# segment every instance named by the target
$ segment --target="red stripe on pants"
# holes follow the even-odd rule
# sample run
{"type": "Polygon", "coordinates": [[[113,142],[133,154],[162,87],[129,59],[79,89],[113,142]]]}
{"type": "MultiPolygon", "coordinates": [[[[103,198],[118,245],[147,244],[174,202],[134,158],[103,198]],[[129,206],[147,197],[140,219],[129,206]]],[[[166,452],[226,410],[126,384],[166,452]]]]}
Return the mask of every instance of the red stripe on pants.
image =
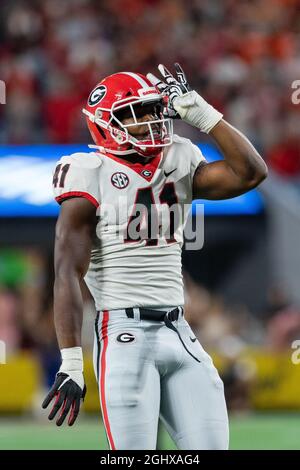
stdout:
{"type": "Polygon", "coordinates": [[[100,391],[102,408],[103,418],[109,443],[112,450],[116,450],[114,442],[112,436],[108,416],[106,404],[105,389],[105,384],[106,362],[106,352],[108,344],[107,327],[108,327],[109,313],[108,311],[104,311],[103,314],[102,327],[103,349],[101,356],[100,363],[101,361],[100,368],[101,372],[100,387],[100,391]]]}

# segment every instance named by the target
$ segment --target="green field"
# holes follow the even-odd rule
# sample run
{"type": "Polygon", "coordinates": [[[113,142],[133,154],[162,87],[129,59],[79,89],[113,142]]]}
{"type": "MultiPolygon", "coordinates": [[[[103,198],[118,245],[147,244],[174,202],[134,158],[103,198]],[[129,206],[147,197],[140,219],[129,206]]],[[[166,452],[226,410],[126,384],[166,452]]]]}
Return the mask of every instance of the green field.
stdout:
{"type": "MultiPolygon", "coordinates": [[[[72,428],[63,427],[59,428],[49,423],[35,422],[24,417],[10,419],[6,418],[0,418],[0,449],[103,449],[107,449],[107,444],[103,427],[101,421],[95,418],[82,417],[80,421],[72,428]]],[[[230,421],[231,442],[230,449],[300,449],[300,413],[292,414],[256,414],[241,416],[231,416],[230,421]]],[[[167,433],[161,430],[159,449],[176,449],[167,433]]]]}

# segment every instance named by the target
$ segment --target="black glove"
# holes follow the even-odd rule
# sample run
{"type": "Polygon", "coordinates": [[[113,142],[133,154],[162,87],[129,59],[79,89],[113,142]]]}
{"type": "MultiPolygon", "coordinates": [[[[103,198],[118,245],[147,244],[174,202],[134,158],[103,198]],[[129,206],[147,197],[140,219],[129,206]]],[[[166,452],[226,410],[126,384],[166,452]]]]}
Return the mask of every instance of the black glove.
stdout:
{"type": "Polygon", "coordinates": [[[53,399],[54,397],[56,398],[52,409],[48,417],[49,420],[53,420],[59,410],[61,410],[59,416],[56,421],[57,426],[61,426],[69,412],[68,425],[72,427],[79,413],[81,403],[81,399],[83,401],[86,394],[86,386],[84,383],[83,390],[68,374],[61,372],[57,373],[55,381],[51,389],[42,404],[42,408],[47,408],[49,404],[53,399]]]}

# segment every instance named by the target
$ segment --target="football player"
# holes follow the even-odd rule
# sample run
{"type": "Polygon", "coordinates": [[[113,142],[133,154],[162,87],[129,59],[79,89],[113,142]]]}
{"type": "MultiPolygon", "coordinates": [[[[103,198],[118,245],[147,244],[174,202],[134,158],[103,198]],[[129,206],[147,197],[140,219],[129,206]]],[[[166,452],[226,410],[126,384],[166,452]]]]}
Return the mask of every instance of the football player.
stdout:
{"type": "Polygon", "coordinates": [[[103,420],[111,449],[155,449],[159,416],[179,449],[228,449],[228,421],[222,381],[209,356],[195,337],[184,317],[184,303],[181,267],[181,251],[186,213],[183,209],[191,204],[193,199],[222,199],[237,196],[255,187],[266,177],[267,171],[264,161],[244,135],[224,120],[223,116],[190,87],[180,66],[175,63],[176,73],[174,77],[163,65],[158,66],[162,77],[126,72],[117,73],[103,79],[91,92],[84,113],[95,144],[93,152],[65,156],[57,163],[53,179],[55,197],[61,208],[56,229],[55,255],[54,315],[62,362],[53,386],[43,403],[45,409],[53,399],[49,420],[57,416],[56,423],[60,426],[68,415],[68,425],[73,425],[86,392],[81,341],[82,311],[81,283],[85,281],[94,299],[97,312],[95,324],[94,370],[98,384],[103,420]],[[186,139],[172,134],[173,118],[180,118],[211,136],[224,154],[224,160],[207,163],[199,148],[186,139]],[[162,229],[165,217],[169,217],[168,232],[162,229]]]}

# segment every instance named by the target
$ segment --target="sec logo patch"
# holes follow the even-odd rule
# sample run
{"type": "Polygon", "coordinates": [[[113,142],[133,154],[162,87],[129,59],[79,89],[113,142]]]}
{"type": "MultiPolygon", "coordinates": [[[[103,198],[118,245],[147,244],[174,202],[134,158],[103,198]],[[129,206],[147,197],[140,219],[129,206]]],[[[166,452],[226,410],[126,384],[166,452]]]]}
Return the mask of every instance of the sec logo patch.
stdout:
{"type": "Polygon", "coordinates": [[[130,343],[134,341],[135,341],[135,336],[133,334],[129,333],[123,333],[117,336],[117,341],[121,343],[130,343]]]}
{"type": "Polygon", "coordinates": [[[113,186],[119,189],[123,189],[127,187],[129,183],[129,179],[127,175],[126,174],[121,172],[116,172],[118,173],[114,173],[111,178],[111,182],[113,186]]]}

